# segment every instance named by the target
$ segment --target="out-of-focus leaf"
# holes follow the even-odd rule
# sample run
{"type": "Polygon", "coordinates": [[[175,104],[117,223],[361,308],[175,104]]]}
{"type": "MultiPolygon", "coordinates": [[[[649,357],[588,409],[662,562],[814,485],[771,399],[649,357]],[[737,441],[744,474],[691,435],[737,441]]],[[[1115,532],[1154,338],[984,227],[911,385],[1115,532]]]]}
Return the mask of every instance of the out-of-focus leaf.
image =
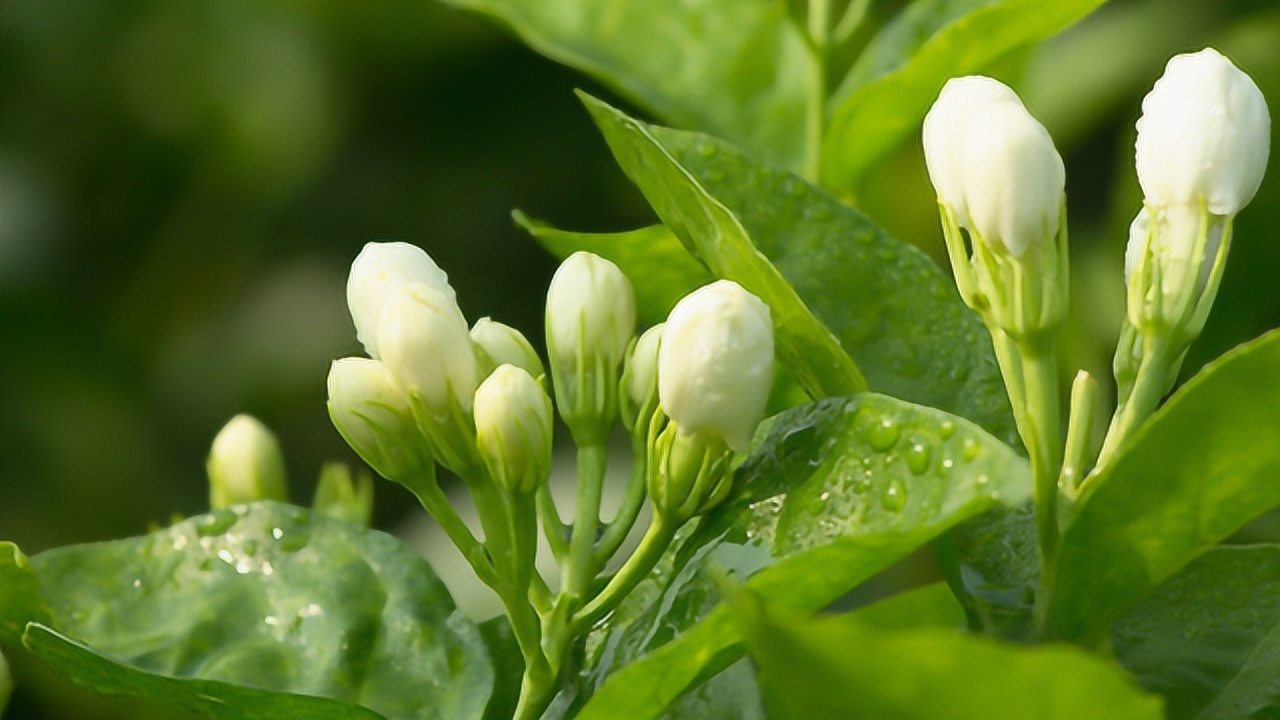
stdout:
{"type": "Polygon", "coordinates": [[[585,100],[620,164],[675,235],[718,276],[733,279],[768,302],[774,315],[780,357],[799,383],[814,396],[842,394],[863,384],[862,373],[872,389],[970,418],[1003,439],[1015,438],[1008,404],[988,336],[978,319],[964,306],[947,277],[918,249],[893,239],[864,216],[795,176],[760,164],[729,145],[705,135],[665,129],[641,123],[589,97],[585,100]]]}
{"type": "Polygon", "coordinates": [[[823,144],[823,181],[828,187],[853,190],[873,163],[918,128],[919,124],[947,78],[977,73],[1009,52],[1052,36],[1099,7],[1105,0],[923,0],[913,3],[876,38],[832,98],[828,108],[830,116],[823,144]]]}
{"type": "Polygon", "coordinates": [[[231,720],[276,720],[280,718],[303,720],[376,720],[382,716],[364,707],[331,699],[258,689],[210,680],[174,677],[144,671],[96,651],[40,623],[31,623],[22,639],[27,648],[43,661],[77,684],[99,693],[155,699],[212,718],[231,720]]]}
{"type": "Polygon", "coordinates": [[[1019,507],[1003,508],[960,524],[934,545],[936,557],[951,586],[955,589],[973,628],[1007,639],[1027,642],[1034,635],[1033,614],[1039,580],[1039,561],[1034,504],[1029,502],[1019,507]]]}
{"type": "Polygon", "coordinates": [[[1143,694],[1117,666],[1069,646],[1030,647],[1002,644],[994,640],[936,628],[887,631],[870,625],[856,613],[836,617],[798,618],[763,607],[754,597],[739,598],[734,605],[758,673],[771,716],[796,718],[936,720],[987,720],[1004,717],[1025,720],[1077,720],[1081,718],[1109,718],[1117,720],[1158,720],[1163,717],[1159,698],[1143,694]]]}
{"type": "Polygon", "coordinates": [[[694,550],[679,555],[672,566],[660,568],[594,643],[593,686],[600,686],[580,718],[656,718],[684,693],[719,673],[742,656],[741,637],[707,569],[729,572],[774,604],[803,611],[820,609],[956,523],[1003,504],[1022,504],[1031,492],[1026,461],[973,424],[940,411],[873,394],[823,400],[780,415],[770,423],[767,436],[741,470],[735,495],[705,519],[686,544],[694,550]]]}
{"type": "Polygon", "coordinates": [[[522,656],[509,622],[505,616],[501,615],[481,623],[477,627],[488,649],[490,661],[494,669],[494,689],[486,708],[484,716],[485,720],[510,720],[514,715],[519,695],[524,667],[522,656]]]}
{"type": "Polygon", "coordinates": [[[1280,545],[1220,547],[1203,555],[1142,600],[1116,622],[1111,634],[1115,656],[1150,690],[1166,697],[1169,720],[1228,720],[1277,716],[1280,711],[1280,545]]]}
{"type": "Polygon", "coordinates": [[[702,0],[693,3],[680,0],[445,0],[448,4],[489,14],[507,24],[532,48],[557,61],[586,72],[675,125],[703,130],[732,140],[775,162],[798,169],[804,159],[806,131],[806,100],[819,69],[800,29],[789,19],[783,3],[767,0],[702,0]]]}
{"type": "Polygon", "coordinates": [[[40,595],[39,582],[31,566],[31,562],[13,542],[0,542],[0,646],[20,644],[23,631],[29,622],[49,622],[49,612],[40,595]]]}
{"type": "MultiPolygon", "coordinates": [[[[52,550],[31,559],[31,569],[49,609],[50,628],[29,624],[24,643],[45,662],[92,689],[172,701],[186,707],[202,696],[204,711],[273,693],[314,696],[367,706],[389,718],[481,718],[493,685],[493,673],[483,640],[474,625],[457,611],[445,588],[422,558],[391,536],[284,504],[267,502],[231,508],[185,521],[143,537],[52,550]]],[[[0,607],[3,618],[32,612],[0,607]]],[[[243,717],[231,710],[217,717],[243,717]]]]}
{"type": "Polygon", "coordinates": [[[562,259],[577,251],[589,251],[613,262],[630,278],[636,293],[637,315],[642,326],[650,326],[664,321],[676,302],[683,296],[713,279],[707,269],[692,257],[675,236],[661,224],[627,232],[611,233],[584,233],[559,230],[516,211],[514,215],[516,223],[526,230],[548,251],[562,259]]]}
{"type": "Polygon", "coordinates": [[[1054,633],[1065,639],[1097,639],[1120,613],[1150,590],[1255,517],[1280,503],[1280,333],[1275,330],[1224,355],[1187,382],[1135,435],[1093,483],[1063,535],[1049,616],[1054,633]]]}

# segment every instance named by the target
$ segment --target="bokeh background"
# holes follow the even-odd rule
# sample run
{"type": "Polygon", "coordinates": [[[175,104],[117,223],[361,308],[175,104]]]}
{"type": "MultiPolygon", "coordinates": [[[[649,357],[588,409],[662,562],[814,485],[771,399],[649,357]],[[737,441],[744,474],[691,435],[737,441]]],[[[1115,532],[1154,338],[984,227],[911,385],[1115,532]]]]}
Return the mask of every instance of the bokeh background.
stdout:
{"type": "MultiPolygon", "coordinates": [[[[610,97],[587,78],[535,55],[496,25],[425,0],[355,3],[336,0],[220,0],[214,4],[145,0],[8,0],[0,3],[0,535],[32,553],[59,545],[128,535],[207,506],[202,462],[213,434],[235,412],[253,412],[278,432],[285,448],[295,498],[308,501],[322,461],[353,458],[329,423],[324,407],[324,381],[330,359],[359,352],[344,304],[345,268],[365,241],[401,238],[425,247],[449,273],[469,318],[491,315],[540,337],[543,293],[555,263],[509,221],[513,207],[572,229],[621,230],[648,223],[653,215],[622,176],[570,90],[577,86],[610,97]]],[[[1128,223],[1141,201],[1132,166],[1133,125],[1141,99],[1171,54],[1214,45],[1251,73],[1280,115],[1280,4],[1273,0],[1116,0],[1057,39],[1006,60],[992,72],[1015,85],[1052,133],[1066,159],[1073,259],[1073,313],[1065,340],[1066,367],[1085,367],[1106,379],[1121,306],[1121,260],[1128,223]]],[[[1280,173],[1275,162],[1259,196],[1237,220],[1236,239],[1218,305],[1186,371],[1280,322],[1280,173]]],[[[908,143],[883,164],[861,198],[865,210],[890,230],[942,258],[936,215],[918,144],[908,143]]],[[[376,525],[402,531],[417,512],[411,496],[385,483],[378,486],[376,525]]],[[[20,692],[8,718],[82,717],[20,692]]],[[[883,17],[903,3],[881,0],[874,8],[883,17]]]]}

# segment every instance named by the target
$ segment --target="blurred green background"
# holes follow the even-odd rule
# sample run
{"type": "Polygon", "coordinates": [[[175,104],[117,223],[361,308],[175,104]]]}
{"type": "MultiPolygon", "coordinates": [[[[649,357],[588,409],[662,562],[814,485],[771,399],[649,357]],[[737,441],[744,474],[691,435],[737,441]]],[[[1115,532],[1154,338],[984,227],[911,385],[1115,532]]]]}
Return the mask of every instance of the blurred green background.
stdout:
{"type": "MultiPolygon", "coordinates": [[[[62,544],[123,536],[207,507],[202,461],[213,434],[235,412],[252,412],[277,431],[285,447],[295,498],[309,500],[320,464],[330,458],[354,459],[329,424],[323,403],[328,362],[359,351],[344,304],[345,269],[364,241],[401,238],[424,246],[449,273],[469,318],[491,315],[539,337],[543,292],[555,264],[509,221],[513,207],[573,229],[622,230],[651,221],[652,215],[618,170],[570,90],[577,86],[610,97],[585,77],[537,56],[489,22],[423,0],[370,3],[288,0],[221,0],[215,3],[66,0],[0,1],[0,534],[31,553],[62,544]]],[[[1273,0],[1117,0],[1038,50],[1009,58],[991,73],[1014,84],[1054,136],[1067,164],[1074,295],[1064,366],[1085,367],[1106,379],[1120,310],[1122,243],[1141,198],[1132,169],[1132,145],[1140,101],[1171,54],[1215,45],[1253,76],[1280,114],[1280,4],[1273,0]]],[[[1255,201],[1237,220],[1235,243],[1218,305],[1185,371],[1280,323],[1280,172],[1273,168],[1255,201]]],[[[868,214],[941,259],[936,213],[917,142],[887,160],[861,198],[868,214]]],[[[407,492],[379,484],[376,524],[395,528],[415,505],[407,492]]],[[[64,717],[19,692],[10,717],[64,717]]],[[[881,1],[874,14],[885,17],[904,3],[881,1]]]]}

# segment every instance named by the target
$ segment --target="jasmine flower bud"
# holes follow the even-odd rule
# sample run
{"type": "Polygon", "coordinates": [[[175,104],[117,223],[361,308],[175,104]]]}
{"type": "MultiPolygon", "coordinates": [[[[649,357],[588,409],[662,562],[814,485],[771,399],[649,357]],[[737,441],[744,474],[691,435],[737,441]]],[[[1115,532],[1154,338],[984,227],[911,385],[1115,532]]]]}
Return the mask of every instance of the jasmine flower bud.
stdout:
{"type": "Polygon", "coordinates": [[[587,252],[577,252],[563,262],[553,277],[547,294],[546,323],[548,350],[557,401],[562,417],[581,445],[603,443],[616,412],[619,369],[635,327],[635,301],[631,283],[614,263],[587,252]]]}
{"type": "Polygon", "coordinates": [[[433,288],[453,301],[455,296],[446,274],[422,249],[404,242],[371,242],[366,244],[353,262],[347,284],[347,299],[358,337],[371,358],[381,357],[377,341],[382,312],[388,299],[410,284],[421,284],[433,288]]]}
{"type": "Polygon", "coordinates": [[[400,388],[383,362],[364,358],[344,358],[333,362],[328,377],[328,409],[335,427],[350,446],[370,467],[387,479],[402,481],[429,470],[432,459],[414,421],[407,394],[400,388]]]}
{"type": "Polygon", "coordinates": [[[1162,207],[1177,205],[1202,206],[1216,216],[1233,216],[1252,200],[1261,182],[1269,154],[1270,118],[1264,97],[1252,79],[1215,50],[1207,48],[1200,52],[1178,55],[1169,60],[1164,73],[1141,103],[1143,112],[1137,123],[1136,160],[1137,174],[1148,205],[1162,207]]]}
{"type": "Polygon", "coordinates": [[[923,142],[927,169],[940,203],[953,213],[960,227],[967,229],[977,242],[984,242],[1019,257],[1030,247],[1042,243],[1058,234],[1064,197],[1065,170],[1062,162],[1046,129],[1029,114],[1013,90],[989,77],[973,76],[950,79],[924,119],[923,142]]]}
{"type": "Polygon", "coordinates": [[[471,329],[471,337],[476,346],[483,352],[493,367],[509,364],[522,368],[535,378],[542,376],[545,372],[540,358],[526,337],[516,329],[486,317],[477,321],[471,329]]]}
{"type": "Polygon", "coordinates": [[[378,343],[384,363],[401,388],[413,398],[418,397],[432,415],[449,416],[456,410],[469,413],[477,380],[477,363],[468,326],[451,293],[444,293],[428,285],[413,283],[403,287],[386,300],[378,327],[378,343]]]}
{"type": "Polygon", "coordinates": [[[711,432],[703,431],[687,432],[674,423],[670,423],[657,438],[655,445],[656,466],[649,476],[649,494],[656,514],[675,526],[712,509],[726,498],[732,486],[732,452],[721,437],[711,432]]]}
{"type": "Polygon", "coordinates": [[[286,477],[283,456],[275,436],[259,420],[243,414],[232,418],[217,434],[206,462],[206,468],[210,483],[210,507],[215,510],[238,504],[264,500],[286,500],[286,477]]]}
{"type": "Polygon", "coordinates": [[[721,440],[734,451],[745,452],[764,411],[773,377],[774,341],[769,309],[761,300],[732,281],[721,280],[702,287],[680,300],[670,314],[663,330],[658,362],[659,403],[668,417],[685,433],[705,432],[721,440]]]}
{"type": "Polygon", "coordinates": [[[338,462],[327,462],[322,467],[312,507],[318,513],[366,527],[371,526],[373,509],[373,486],[371,477],[364,471],[355,476],[346,464],[338,462]]]}
{"type": "Polygon", "coordinates": [[[621,411],[624,424],[631,431],[647,431],[648,420],[658,408],[658,355],[665,323],[661,323],[648,329],[633,342],[624,367],[620,397],[622,405],[621,411]]]}
{"type": "Polygon", "coordinates": [[[477,389],[474,403],[477,446],[491,477],[508,492],[515,494],[528,494],[546,481],[550,470],[552,447],[552,414],[550,398],[525,369],[509,364],[499,366],[477,389]]]}

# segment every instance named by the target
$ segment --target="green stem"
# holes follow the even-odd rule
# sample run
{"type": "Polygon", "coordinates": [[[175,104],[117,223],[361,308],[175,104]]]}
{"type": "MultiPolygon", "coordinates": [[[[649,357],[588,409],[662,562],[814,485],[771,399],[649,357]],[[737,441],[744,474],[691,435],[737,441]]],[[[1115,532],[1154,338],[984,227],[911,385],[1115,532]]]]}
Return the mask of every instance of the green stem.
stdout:
{"type": "Polygon", "coordinates": [[[811,182],[819,182],[821,173],[821,153],[824,130],[827,95],[827,60],[829,44],[830,16],[829,0],[808,0],[808,31],[815,68],[809,83],[809,92],[806,103],[806,119],[805,178],[811,182]]]}
{"type": "Polygon", "coordinates": [[[1056,555],[1058,540],[1058,484],[1063,452],[1060,435],[1060,404],[1056,361],[1051,343],[1047,341],[1028,340],[1018,344],[1022,359],[1028,432],[1024,437],[1031,460],[1036,509],[1037,533],[1041,564],[1040,591],[1037,596],[1037,626],[1043,629],[1056,566],[1056,555]]]}
{"type": "Polygon", "coordinates": [[[563,568],[561,594],[565,599],[576,607],[583,598],[595,574],[596,567],[593,554],[599,522],[599,515],[606,462],[606,449],[602,443],[581,446],[578,451],[578,479],[577,504],[569,549],[568,562],[563,568]]]}
{"type": "Polygon", "coordinates": [[[865,19],[870,5],[870,0],[852,0],[841,18],[836,25],[833,34],[833,44],[838,46],[848,41],[857,31],[865,19]]]}
{"type": "Polygon", "coordinates": [[[613,520],[609,523],[601,537],[595,552],[595,566],[602,567],[613,557],[634,526],[646,497],[646,482],[647,472],[645,435],[639,434],[632,440],[634,464],[624,500],[613,520]]]}
{"type": "Polygon", "coordinates": [[[636,585],[648,575],[670,545],[675,533],[675,527],[662,519],[660,515],[656,515],[635,553],[631,555],[602,591],[572,617],[572,626],[579,631],[587,630],[616,607],[636,585]]]}
{"type": "Polygon", "coordinates": [[[497,588],[497,575],[491,559],[486,550],[457,513],[451,502],[439,486],[434,471],[397,480],[399,483],[409,489],[428,513],[433,517],[470,565],[479,579],[491,588],[497,588]]]}
{"type": "Polygon", "coordinates": [[[548,484],[544,483],[537,491],[536,501],[538,514],[542,522],[544,534],[556,560],[561,561],[567,555],[569,548],[567,537],[568,527],[561,519],[560,515],[548,484]]]}
{"type": "Polygon", "coordinates": [[[1133,433],[1155,410],[1160,400],[1167,391],[1173,370],[1167,343],[1153,334],[1145,334],[1142,339],[1141,360],[1128,396],[1120,401],[1104,440],[1092,478],[1113,459],[1117,452],[1133,433]]]}

